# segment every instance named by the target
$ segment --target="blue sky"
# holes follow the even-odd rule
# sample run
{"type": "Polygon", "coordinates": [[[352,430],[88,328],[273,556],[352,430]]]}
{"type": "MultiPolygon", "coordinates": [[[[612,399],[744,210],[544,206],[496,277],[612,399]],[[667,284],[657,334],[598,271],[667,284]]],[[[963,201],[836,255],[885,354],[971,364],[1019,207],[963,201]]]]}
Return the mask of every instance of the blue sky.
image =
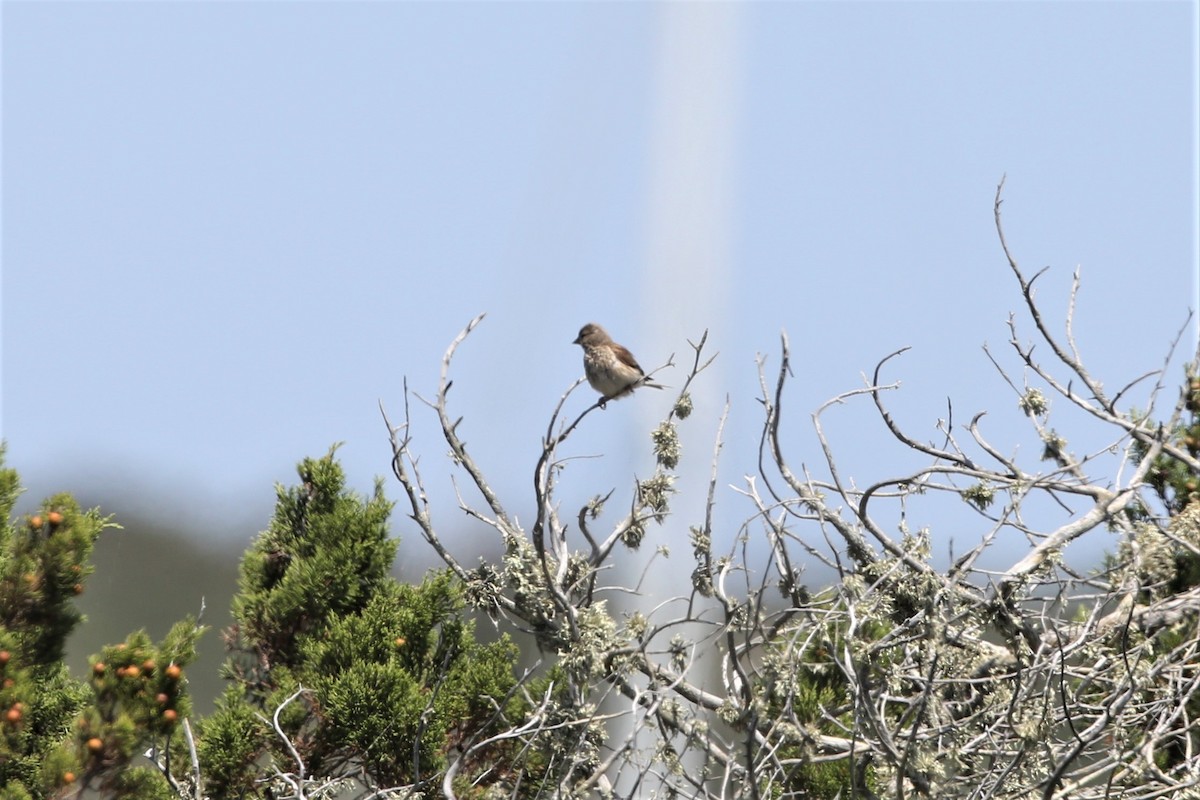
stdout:
{"type": "MultiPolygon", "coordinates": [[[[131,505],[199,520],[226,539],[266,525],[274,481],[292,481],[294,463],[337,442],[352,483],[365,492],[390,456],[376,402],[400,413],[403,381],[430,395],[448,342],[478,312],[489,313],[457,360],[454,404],[470,447],[523,520],[539,439],[555,402],[582,370],[574,336],[583,322],[600,321],[648,367],[684,358],[704,329],[720,359],[702,382],[683,442],[706,471],[723,398],[731,400],[721,485],[754,471],[759,420],[756,354],[777,363],[779,330],[787,329],[795,353],[789,440],[796,462],[820,463],[807,415],[898,347],[913,346],[887,376],[905,383],[894,399],[900,420],[930,439],[950,397],[961,421],[988,407],[992,441],[1033,451],[1012,397],[981,351],[984,341],[1005,354],[1008,315],[1021,301],[994,234],[991,198],[1004,174],[1006,235],[1029,272],[1049,264],[1040,295],[1059,326],[1073,269],[1083,273],[1076,334],[1092,370],[1114,386],[1158,365],[1197,300],[1196,3],[762,3],[746,4],[195,2],[7,2],[3,2],[2,434],[33,495],[85,489],[116,513],[131,505]]],[[[567,454],[606,456],[572,463],[562,488],[565,508],[652,470],[646,433],[672,398],[646,391],[590,417],[567,454]]],[[[870,415],[850,408],[831,424],[847,466],[863,482],[909,464],[870,415]]],[[[416,445],[446,528],[463,525],[431,416],[417,406],[416,445]]],[[[681,547],[699,498],[683,495],[677,527],[661,534],[681,547]]],[[[718,497],[728,527],[751,513],[730,489],[718,497]]],[[[397,519],[397,534],[415,543],[416,532],[397,519]]],[[[568,401],[577,410],[592,398],[582,391],[568,401]]]]}

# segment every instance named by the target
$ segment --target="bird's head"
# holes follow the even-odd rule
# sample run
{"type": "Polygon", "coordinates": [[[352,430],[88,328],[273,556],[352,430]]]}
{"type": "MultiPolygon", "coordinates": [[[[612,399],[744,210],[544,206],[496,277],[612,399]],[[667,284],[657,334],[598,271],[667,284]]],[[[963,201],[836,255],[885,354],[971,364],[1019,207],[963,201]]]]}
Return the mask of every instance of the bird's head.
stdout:
{"type": "Polygon", "coordinates": [[[605,330],[599,325],[595,323],[588,323],[581,328],[577,337],[573,343],[586,347],[594,346],[606,343],[611,342],[611,339],[605,330]]]}

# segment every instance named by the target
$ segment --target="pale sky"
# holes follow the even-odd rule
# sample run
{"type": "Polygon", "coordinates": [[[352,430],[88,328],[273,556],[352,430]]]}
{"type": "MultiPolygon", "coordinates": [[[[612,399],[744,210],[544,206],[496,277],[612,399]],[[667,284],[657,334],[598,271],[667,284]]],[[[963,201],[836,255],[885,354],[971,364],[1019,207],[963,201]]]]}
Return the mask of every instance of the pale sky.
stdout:
{"type": "MultiPolygon", "coordinates": [[[[550,410],[583,369],[572,340],[582,323],[600,321],[648,367],[689,358],[687,342],[707,331],[718,365],[697,387],[699,410],[685,426],[685,445],[706,471],[722,402],[731,399],[721,487],[755,471],[758,423],[756,353],[777,364],[779,331],[786,328],[796,351],[789,434],[796,462],[819,463],[807,415],[899,347],[914,348],[890,368],[898,416],[928,439],[951,397],[960,422],[986,407],[1000,449],[1029,445],[1012,397],[980,349],[1007,354],[1007,317],[1021,302],[992,227],[992,195],[1004,174],[1007,240],[1029,273],[1048,265],[1040,292],[1059,327],[1073,269],[1082,271],[1076,335],[1093,371],[1114,386],[1156,367],[1197,301],[1196,2],[1054,3],[672,3],[7,2],[3,3],[2,394],[0,430],[33,495],[86,490],[117,515],[127,505],[204,520],[216,537],[246,537],[230,520],[266,526],[276,481],[292,482],[294,462],[337,443],[352,484],[365,492],[388,468],[390,453],[376,403],[400,414],[403,383],[431,395],[446,345],[476,313],[489,313],[455,363],[454,407],[470,447],[520,518],[529,518],[531,474],[550,410]]],[[[589,418],[568,453],[607,457],[571,463],[563,483],[566,508],[651,472],[647,426],[670,406],[670,393],[642,392],[589,418]]],[[[850,409],[836,432],[850,469],[862,483],[895,471],[881,424],[850,409]]],[[[417,404],[416,443],[445,527],[463,525],[431,414],[417,404]]],[[[700,509],[690,497],[669,537],[680,548],[700,509]]],[[[718,501],[731,526],[751,512],[725,487],[718,501]]],[[[415,544],[416,532],[397,514],[396,534],[415,544]]],[[[567,404],[580,411],[593,397],[582,389],[567,404]]]]}

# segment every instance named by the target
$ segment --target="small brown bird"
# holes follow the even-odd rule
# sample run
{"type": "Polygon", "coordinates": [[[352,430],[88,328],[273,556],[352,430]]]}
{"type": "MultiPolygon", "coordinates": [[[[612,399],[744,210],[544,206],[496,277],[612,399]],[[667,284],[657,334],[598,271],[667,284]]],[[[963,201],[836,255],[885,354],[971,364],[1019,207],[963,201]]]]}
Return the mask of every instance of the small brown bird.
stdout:
{"type": "Polygon", "coordinates": [[[590,323],[582,327],[573,343],[583,346],[585,374],[590,385],[602,395],[601,406],[610,400],[625,396],[640,386],[661,389],[665,387],[648,381],[645,372],[629,350],[613,341],[607,332],[598,324],[590,323]]]}

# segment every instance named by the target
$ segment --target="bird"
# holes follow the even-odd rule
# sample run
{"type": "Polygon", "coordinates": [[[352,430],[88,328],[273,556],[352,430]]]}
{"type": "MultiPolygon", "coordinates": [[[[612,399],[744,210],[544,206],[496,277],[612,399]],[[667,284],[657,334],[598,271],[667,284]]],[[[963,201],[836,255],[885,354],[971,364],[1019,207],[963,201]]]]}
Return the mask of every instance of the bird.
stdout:
{"type": "Polygon", "coordinates": [[[629,350],[613,341],[604,328],[595,323],[588,323],[582,327],[573,343],[581,346],[584,352],[583,359],[586,377],[590,386],[603,396],[599,403],[603,407],[607,401],[625,396],[642,386],[659,389],[666,387],[649,381],[643,369],[629,350]]]}

